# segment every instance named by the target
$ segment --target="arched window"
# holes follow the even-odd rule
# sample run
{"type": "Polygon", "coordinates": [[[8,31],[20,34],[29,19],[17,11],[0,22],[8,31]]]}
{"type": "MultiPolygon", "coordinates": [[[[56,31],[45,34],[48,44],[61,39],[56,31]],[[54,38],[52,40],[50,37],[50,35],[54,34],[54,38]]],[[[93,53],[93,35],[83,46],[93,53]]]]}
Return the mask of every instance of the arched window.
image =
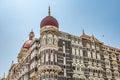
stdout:
{"type": "Polygon", "coordinates": [[[53,44],[53,38],[52,34],[48,34],[47,37],[47,43],[49,44],[53,44]]]}
{"type": "Polygon", "coordinates": [[[111,78],[112,74],[110,70],[108,69],[107,68],[106,73],[107,77],[110,78],[111,78]]]}
{"type": "Polygon", "coordinates": [[[104,54],[104,58],[105,58],[109,59],[109,55],[106,51],[104,54]]]}
{"type": "Polygon", "coordinates": [[[111,56],[113,60],[116,60],[116,56],[113,52],[111,55],[111,56]]]}
{"type": "Polygon", "coordinates": [[[58,39],[56,35],[54,35],[54,45],[57,45],[58,43],[58,39]]]}
{"type": "Polygon", "coordinates": [[[114,71],[114,75],[115,79],[119,79],[119,72],[118,71],[114,71]]]}
{"type": "Polygon", "coordinates": [[[54,72],[50,72],[50,78],[54,78],[54,72]]]}
{"type": "Polygon", "coordinates": [[[90,65],[88,66],[89,72],[90,73],[88,74],[93,75],[93,70],[94,68],[90,65]]]}
{"type": "Polygon", "coordinates": [[[95,79],[91,76],[90,75],[89,80],[93,80],[95,79]]]}
{"type": "Polygon", "coordinates": [[[84,75],[80,75],[80,79],[85,80],[86,80],[86,77],[84,75]]]}
{"type": "Polygon", "coordinates": [[[75,78],[79,78],[79,75],[77,74],[73,74],[74,79],[75,78]]]}
{"type": "Polygon", "coordinates": [[[45,74],[43,73],[41,73],[41,78],[44,79],[45,78],[45,74]]]}
{"type": "Polygon", "coordinates": [[[106,59],[105,62],[106,67],[110,67],[110,61],[106,59]]]}
{"type": "Polygon", "coordinates": [[[100,67],[99,70],[99,76],[102,77],[103,75],[103,68],[100,67]]]}
{"type": "Polygon", "coordinates": [[[49,78],[49,72],[45,72],[45,77],[48,78],[49,78]]]}
{"type": "Polygon", "coordinates": [[[85,68],[86,67],[82,64],[83,65],[80,65],[81,70],[81,74],[84,74],[85,68]]]}
{"type": "Polygon", "coordinates": [[[113,68],[116,69],[118,68],[118,66],[117,62],[113,61],[112,64],[113,64],[113,68]]]}
{"type": "Polygon", "coordinates": [[[46,35],[44,35],[42,39],[42,44],[45,45],[46,43],[46,35]]]}

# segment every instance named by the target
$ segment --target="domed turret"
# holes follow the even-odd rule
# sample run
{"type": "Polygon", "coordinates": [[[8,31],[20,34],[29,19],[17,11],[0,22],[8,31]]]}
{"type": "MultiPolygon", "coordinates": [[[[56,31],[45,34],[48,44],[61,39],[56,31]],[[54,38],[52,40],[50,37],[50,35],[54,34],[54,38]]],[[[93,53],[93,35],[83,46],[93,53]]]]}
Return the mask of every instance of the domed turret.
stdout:
{"type": "Polygon", "coordinates": [[[31,44],[32,40],[27,40],[23,45],[22,49],[23,48],[29,49],[31,44]]]}
{"type": "Polygon", "coordinates": [[[24,43],[22,48],[27,49],[29,49],[31,45],[32,40],[35,36],[34,32],[33,31],[32,29],[31,32],[29,34],[29,40],[28,40],[24,43]]]}
{"type": "Polygon", "coordinates": [[[49,6],[48,15],[49,16],[47,16],[42,20],[40,24],[40,28],[42,28],[49,25],[54,26],[57,28],[59,28],[59,25],[56,19],[50,15],[50,8],[49,6]]]}
{"type": "Polygon", "coordinates": [[[29,40],[25,41],[25,42],[22,47],[19,54],[18,55],[18,62],[21,61],[21,58],[28,53],[29,49],[31,46],[32,41],[35,36],[33,30],[31,30],[31,32],[29,34],[29,40]]]}
{"type": "Polygon", "coordinates": [[[35,36],[34,32],[33,31],[32,29],[31,32],[29,34],[29,40],[32,40],[35,36]]]}

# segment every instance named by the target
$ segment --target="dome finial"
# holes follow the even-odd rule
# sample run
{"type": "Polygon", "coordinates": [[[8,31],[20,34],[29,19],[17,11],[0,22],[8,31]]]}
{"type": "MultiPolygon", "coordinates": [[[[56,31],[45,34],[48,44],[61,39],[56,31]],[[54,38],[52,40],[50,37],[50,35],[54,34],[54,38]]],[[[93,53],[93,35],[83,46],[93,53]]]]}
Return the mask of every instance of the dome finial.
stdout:
{"type": "Polygon", "coordinates": [[[84,29],[83,30],[83,34],[85,34],[84,29]]]}
{"type": "Polygon", "coordinates": [[[13,59],[11,65],[15,64],[14,63],[13,59]]]}
{"type": "Polygon", "coordinates": [[[34,31],[33,33],[33,29],[31,29],[31,32],[29,34],[29,40],[32,40],[35,36],[34,31]]]}
{"type": "Polygon", "coordinates": [[[49,5],[48,11],[48,15],[49,17],[51,12],[50,11],[50,7],[49,5]]]}

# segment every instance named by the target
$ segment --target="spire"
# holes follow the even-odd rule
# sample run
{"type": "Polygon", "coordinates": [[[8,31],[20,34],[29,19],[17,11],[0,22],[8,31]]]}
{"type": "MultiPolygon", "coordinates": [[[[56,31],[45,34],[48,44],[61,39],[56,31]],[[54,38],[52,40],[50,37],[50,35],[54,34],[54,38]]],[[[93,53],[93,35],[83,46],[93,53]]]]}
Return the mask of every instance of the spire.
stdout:
{"type": "Polygon", "coordinates": [[[83,34],[85,34],[84,29],[83,30],[83,34]]]}
{"type": "Polygon", "coordinates": [[[11,65],[15,64],[14,63],[13,59],[12,61],[12,64],[11,65]]]}
{"type": "Polygon", "coordinates": [[[50,6],[49,5],[48,12],[48,16],[52,15],[51,14],[50,10],[50,6]]]}

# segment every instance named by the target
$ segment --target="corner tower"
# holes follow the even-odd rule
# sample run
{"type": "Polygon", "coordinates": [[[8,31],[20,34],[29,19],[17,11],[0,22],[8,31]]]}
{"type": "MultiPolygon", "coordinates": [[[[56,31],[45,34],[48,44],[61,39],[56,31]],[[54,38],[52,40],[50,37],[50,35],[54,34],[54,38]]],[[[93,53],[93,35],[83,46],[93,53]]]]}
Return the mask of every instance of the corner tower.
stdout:
{"type": "Polygon", "coordinates": [[[21,62],[24,57],[27,57],[25,56],[29,53],[29,49],[31,46],[32,40],[34,39],[35,35],[32,29],[31,32],[29,34],[29,40],[25,41],[25,42],[22,47],[19,54],[18,55],[18,62],[21,62]]]}
{"type": "Polygon", "coordinates": [[[39,73],[41,80],[47,79],[46,80],[52,79],[50,80],[57,80],[58,73],[61,72],[61,67],[57,65],[58,45],[58,35],[59,25],[57,21],[54,17],[51,16],[50,8],[49,6],[48,12],[48,16],[47,16],[41,21],[40,26],[40,30],[41,28],[40,33],[40,40],[41,46],[39,50],[41,51],[39,51],[40,53],[39,52],[40,60],[40,64],[38,69],[39,71],[39,73]]]}

